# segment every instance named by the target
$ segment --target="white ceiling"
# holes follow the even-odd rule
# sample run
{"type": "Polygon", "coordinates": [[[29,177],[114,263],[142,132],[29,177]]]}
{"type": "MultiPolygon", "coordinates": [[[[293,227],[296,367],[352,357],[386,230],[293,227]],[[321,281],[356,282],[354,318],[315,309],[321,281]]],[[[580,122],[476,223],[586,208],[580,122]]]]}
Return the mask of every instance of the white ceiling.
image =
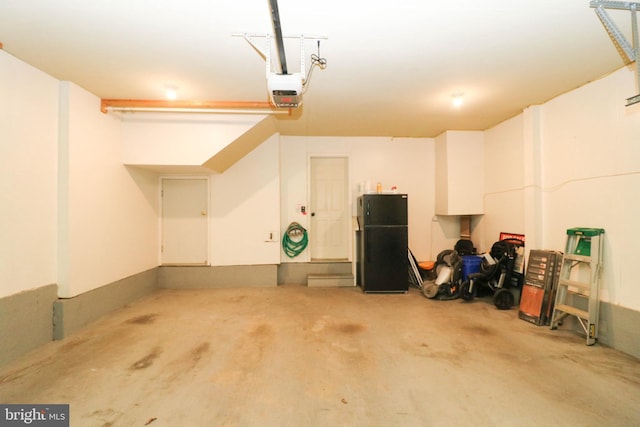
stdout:
{"type": "MultiPolygon", "coordinates": [[[[320,55],[328,60],[326,70],[314,69],[302,108],[278,120],[281,133],[291,135],[433,137],[445,130],[485,130],[519,113],[528,106],[542,103],[626,65],[587,0],[278,0],[283,35],[326,35],[320,46],[320,55]],[[457,109],[450,104],[454,93],[465,93],[465,104],[457,109]]],[[[69,80],[102,98],[162,99],[166,85],[177,86],[179,100],[267,101],[265,62],[238,33],[273,33],[268,0],[0,0],[0,39],[5,51],[62,80],[69,80]]],[[[299,42],[295,39],[286,45],[288,72],[299,71],[300,62],[299,42]]],[[[608,11],[630,40],[630,11],[608,11]]],[[[317,53],[315,42],[307,42],[304,51],[308,67],[310,54],[317,53]]],[[[637,94],[637,88],[630,88],[629,97],[637,94]]],[[[264,38],[256,38],[256,44],[264,43],[264,38]]]]}

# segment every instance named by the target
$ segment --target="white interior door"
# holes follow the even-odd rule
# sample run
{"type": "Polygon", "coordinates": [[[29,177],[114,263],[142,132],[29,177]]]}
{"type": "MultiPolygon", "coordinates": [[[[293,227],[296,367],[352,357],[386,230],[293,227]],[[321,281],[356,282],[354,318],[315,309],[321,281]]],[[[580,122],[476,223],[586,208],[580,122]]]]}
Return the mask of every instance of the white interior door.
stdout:
{"type": "Polygon", "coordinates": [[[162,265],[208,265],[208,182],[207,178],[197,179],[172,179],[164,178],[162,182],[162,265]]]}
{"type": "Polygon", "coordinates": [[[347,259],[349,251],[348,167],[347,157],[312,157],[310,165],[310,207],[311,215],[309,240],[312,259],[347,259]]]}

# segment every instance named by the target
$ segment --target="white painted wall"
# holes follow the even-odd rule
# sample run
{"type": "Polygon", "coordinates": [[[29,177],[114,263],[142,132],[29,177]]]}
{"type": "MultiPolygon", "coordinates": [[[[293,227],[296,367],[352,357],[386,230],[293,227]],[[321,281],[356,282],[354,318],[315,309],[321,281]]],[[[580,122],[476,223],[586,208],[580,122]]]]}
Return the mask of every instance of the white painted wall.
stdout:
{"type": "Polygon", "coordinates": [[[72,83],[62,82],[60,86],[61,100],[60,129],[60,162],[59,273],[58,282],[60,297],[71,297],[154,267],[158,265],[158,180],[155,174],[125,167],[122,163],[121,122],[117,117],[100,113],[100,99],[72,83]]]}
{"type": "Polygon", "coordinates": [[[99,99],[73,84],[58,81],[0,50],[0,155],[5,165],[0,172],[3,202],[0,212],[1,241],[0,246],[0,297],[57,282],[60,297],[71,297],[156,266],[158,241],[157,220],[157,180],[153,174],[128,169],[122,165],[122,151],[120,143],[120,121],[99,112],[99,99]]]}
{"type": "Polygon", "coordinates": [[[58,110],[58,81],[27,64],[0,50],[0,157],[2,164],[0,171],[0,267],[0,297],[51,284],[56,283],[57,156],[58,110]]]}
{"type": "Polygon", "coordinates": [[[472,237],[479,252],[489,251],[493,243],[499,239],[500,232],[523,234],[525,230],[524,195],[524,144],[523,115],[521,114],[485,132],[484,155],[485,184],[484,207],[484,214],[479,219],[479,225],[472,237]]]}
{"type": "Polygon", "coordinates": [[[211,175],[210,217],[211,221],[211,264],[217,266],[238,265],[279,264],[280,244],[279,232],[280,224],[280,206],[278,202],[280,195],[279,154],[279,134],[275,134],[268,139],[228,169],[223,174],[211,175]],[[273,233],[273,241],[266,241],[268,233],[273,233]]]}
{"type": "MultiPolygon", "coordinates": [[[[309,178],[308,172],[309,166],[308,154],[310,141],[314,138],[280,136],[280,143],[280,219],[278,232],[280,242],[290,223],[297,222],[306,229],[310,230],[309,211],[310,196],[308,198],[309,178]],[[297,210],[299,206],[307,206],[307,216],[297,210]]],[[[280,249],[279,256],[281,262],[310,262],[310,245],[306,249],[298,256],[291,259],[280,249]]],[[[339,150],[340,155],[345,155],[345,150],[339,150]]],[[[340,146],[333,149],[338,150],[340,146]]],[[[333,142],[334,146],[338,144],[333,142]]]]}
{"type": "Polygon", "coordinates": [[[606,301],[640,311],[640,289],[637,278],[637,243],[640,239],[640,228],[637,224],[640,212],[640,105],[625,108],[625,100],[639,91],[634,82],[634,70],[624,68],[608,76],[557,98],[545,104],[542,110],[542,137],[543,193],[544,215],[543,240],[548,247],[564,248],[565,230],[572,227],[596,227],[605,229],[605,248],[601,298],[606,301]]]}
{"type": "Polygon", "coordinates": [[[436,170],[435,206],[437,215],[478,215],[483,213],[484,173],[484,133],[480,131],[446,131],[435,138],[436,170]]]}
{"type": "MultiPolygon", "coordinates": [[[[0,212],[2,239],[0,245],[0,297],[58,281],[62,297],[70,297],[156,266],[158,262],[158,176],[122,165],[121,124],[117,118],[99,113],[99,99],[71,83],[63,83],[60,90],[56,80],[0,51],[0,153],[6,166],[0,172],[4,203],[0,212]],[[57,107],[60,93],[63,109],[57,107]]],[[[624,99],[637,93],[632,69],[624,68],[611,75],[538,106],[485,132],[485,213],[473,234],[482,236],[476,244],[482,251],[490,247],[500,231],[523,232],[540,248],[563,249],[567,227],[603,227],[606,231],[602,300],[640,311],[640,288],[635,277],[636,242],[640,233],[634,221],[640,216],[640,105],[624,108],[624,99]],[[530,189],[536,189],[540,197],[527,195],[530,189]],[[542,225],[532,227],[539,216],[542,225]]],[[[434,221],[434,139],[291,137],[273,136],[226,172],[212,177],[212,261],[213,265],[268,264],[290,261],[280,252],[280,236],[290,222],[297,221],[308,227],[308,219],[295,211],[298,204],[308,205],[308,158],[313,155],[348,155],[352,205],[362,182],[381,183],[385,189],[397,184],[399,191],[409,194],[409,245],[419,259],[432,259],[441,250],[451,247],[457,236],[455,220],[434,221]],[[272,230],[280,232],[276,242],[264,242],[264,236],[272,230]]],[[[308,254],[303,254],[298,261],[308,261],[308,254]]],[[[188,139],[191,129],[180,135],[188,139]]]]}
{"type": "Polygon", "coordinates": [[[623,68],[612,74],[554,99],[541,106],[528,108],[524,113],[485,132],[486,186],[485,203],[486,213],[480,224],[485,248],[497,239],[496,234],[500,231],[522,232],[527,235],[527,249],[547,249],[564,250],[567,229],[574,227],[596,227],[605,229],[604,267],[601,278],[601,300],[640,311],[640,291],[636,277],[636,243],[640,238],[640,228],[635,224],[640,215],[640,105],[625,108],[625,99],[637,93],[633,69],[623,68]]]}
{"type": "Polygon", "coordinates": [[[123,157],[123,163],[130,165],[201,165],[208,160],[234,140],[265,118],[264,115],[194,114],[146,113],[126,114],[121,114],[123,125],[122,139],[124,148],[123,157]]]}
{"type": "MultiPolygon", "coordinates": [[[[356,217],[356,199],[364,183],[369,182],[373,190],[379,181],[385,190],[395,185],[400,193],[407,193],[409,197],[409,245],[418,259],[431,259],[431,249],[433,237],[431,220],[434,214],[433,198],[434,178],[433,172],[434,158],[433,139],[391,138],[379,137],[306,137],[282,136],[281,141],[281,199],[281,221],[280,237],[292,221],[298,222],[309,231],[309,215],[302,215],[297,209],[298,205],[309,205],[309,185],[308,168],[310,156],[344,156],[349,158],[350,190],[350,205],[352,216],[356,217]]],[[[311,259],[308,249],[292,260],[281,252],[281,262],[307,262],[311,259]]],[[[354,219],[353,226],[355,232],[356,226],[354,219]]]]}

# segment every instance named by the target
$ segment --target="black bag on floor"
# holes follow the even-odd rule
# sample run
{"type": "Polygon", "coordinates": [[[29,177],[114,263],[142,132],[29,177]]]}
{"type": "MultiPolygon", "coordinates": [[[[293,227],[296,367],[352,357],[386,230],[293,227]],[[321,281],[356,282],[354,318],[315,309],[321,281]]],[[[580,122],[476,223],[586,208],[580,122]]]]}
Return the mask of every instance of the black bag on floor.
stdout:
{"type": "Polygon", "coordinates": [[[476,254],[476,249],[473,245],[472,241],[467,239],[460,239],[455,243],[454,249],[458,254],[459,256],[474,255],[476,254]]]}

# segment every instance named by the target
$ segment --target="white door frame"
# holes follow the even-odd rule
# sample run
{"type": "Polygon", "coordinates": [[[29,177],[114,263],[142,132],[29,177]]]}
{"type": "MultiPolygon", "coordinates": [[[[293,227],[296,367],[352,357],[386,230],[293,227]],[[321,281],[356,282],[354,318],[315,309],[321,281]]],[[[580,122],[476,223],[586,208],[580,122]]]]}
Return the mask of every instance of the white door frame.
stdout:
{"type": "MultiPolygon", "coordinates": [[[[309,153],[307,159],[307,204],[309,215],[312,211],[311,206],[312,179],[311,172],[311,163],[313,158],[341,158],[346,159],[347,173],[347,177],[345,185],[347,190],[347,200],[346,213],[350,219],[346,232],[347,234],[347,260],[352,262],[353,258],[353,205],[354,205],[351,182],[352,171],[351,164],[351,159],[349,155],[344,153],[309,153]]],[[[313,238],[311,231],[311,218],[309,218],[309,239],[313,238]]],[[[311,249],[311,245],[309,245],[309,262],[313,259],[313,254],[311,249]]]]}
{"type": "Polygon", "coordinates": [[[159,206],[158,233],[159,237],[158,256],[158,264],[162,265],[163,226],[163,202],[162,198],[163,184],[163,180],[191,180],[198,179],[206,181],[207,193],[207,219],[206,223],[207,239],[207,265],[212,265],[211,254],[211,241],[210,237],[211,229],[211,218],[210,214],[211,208],[211,184],[209,175],[160,175],[158,180],[159,184],[158,195],[159,206]]]}

